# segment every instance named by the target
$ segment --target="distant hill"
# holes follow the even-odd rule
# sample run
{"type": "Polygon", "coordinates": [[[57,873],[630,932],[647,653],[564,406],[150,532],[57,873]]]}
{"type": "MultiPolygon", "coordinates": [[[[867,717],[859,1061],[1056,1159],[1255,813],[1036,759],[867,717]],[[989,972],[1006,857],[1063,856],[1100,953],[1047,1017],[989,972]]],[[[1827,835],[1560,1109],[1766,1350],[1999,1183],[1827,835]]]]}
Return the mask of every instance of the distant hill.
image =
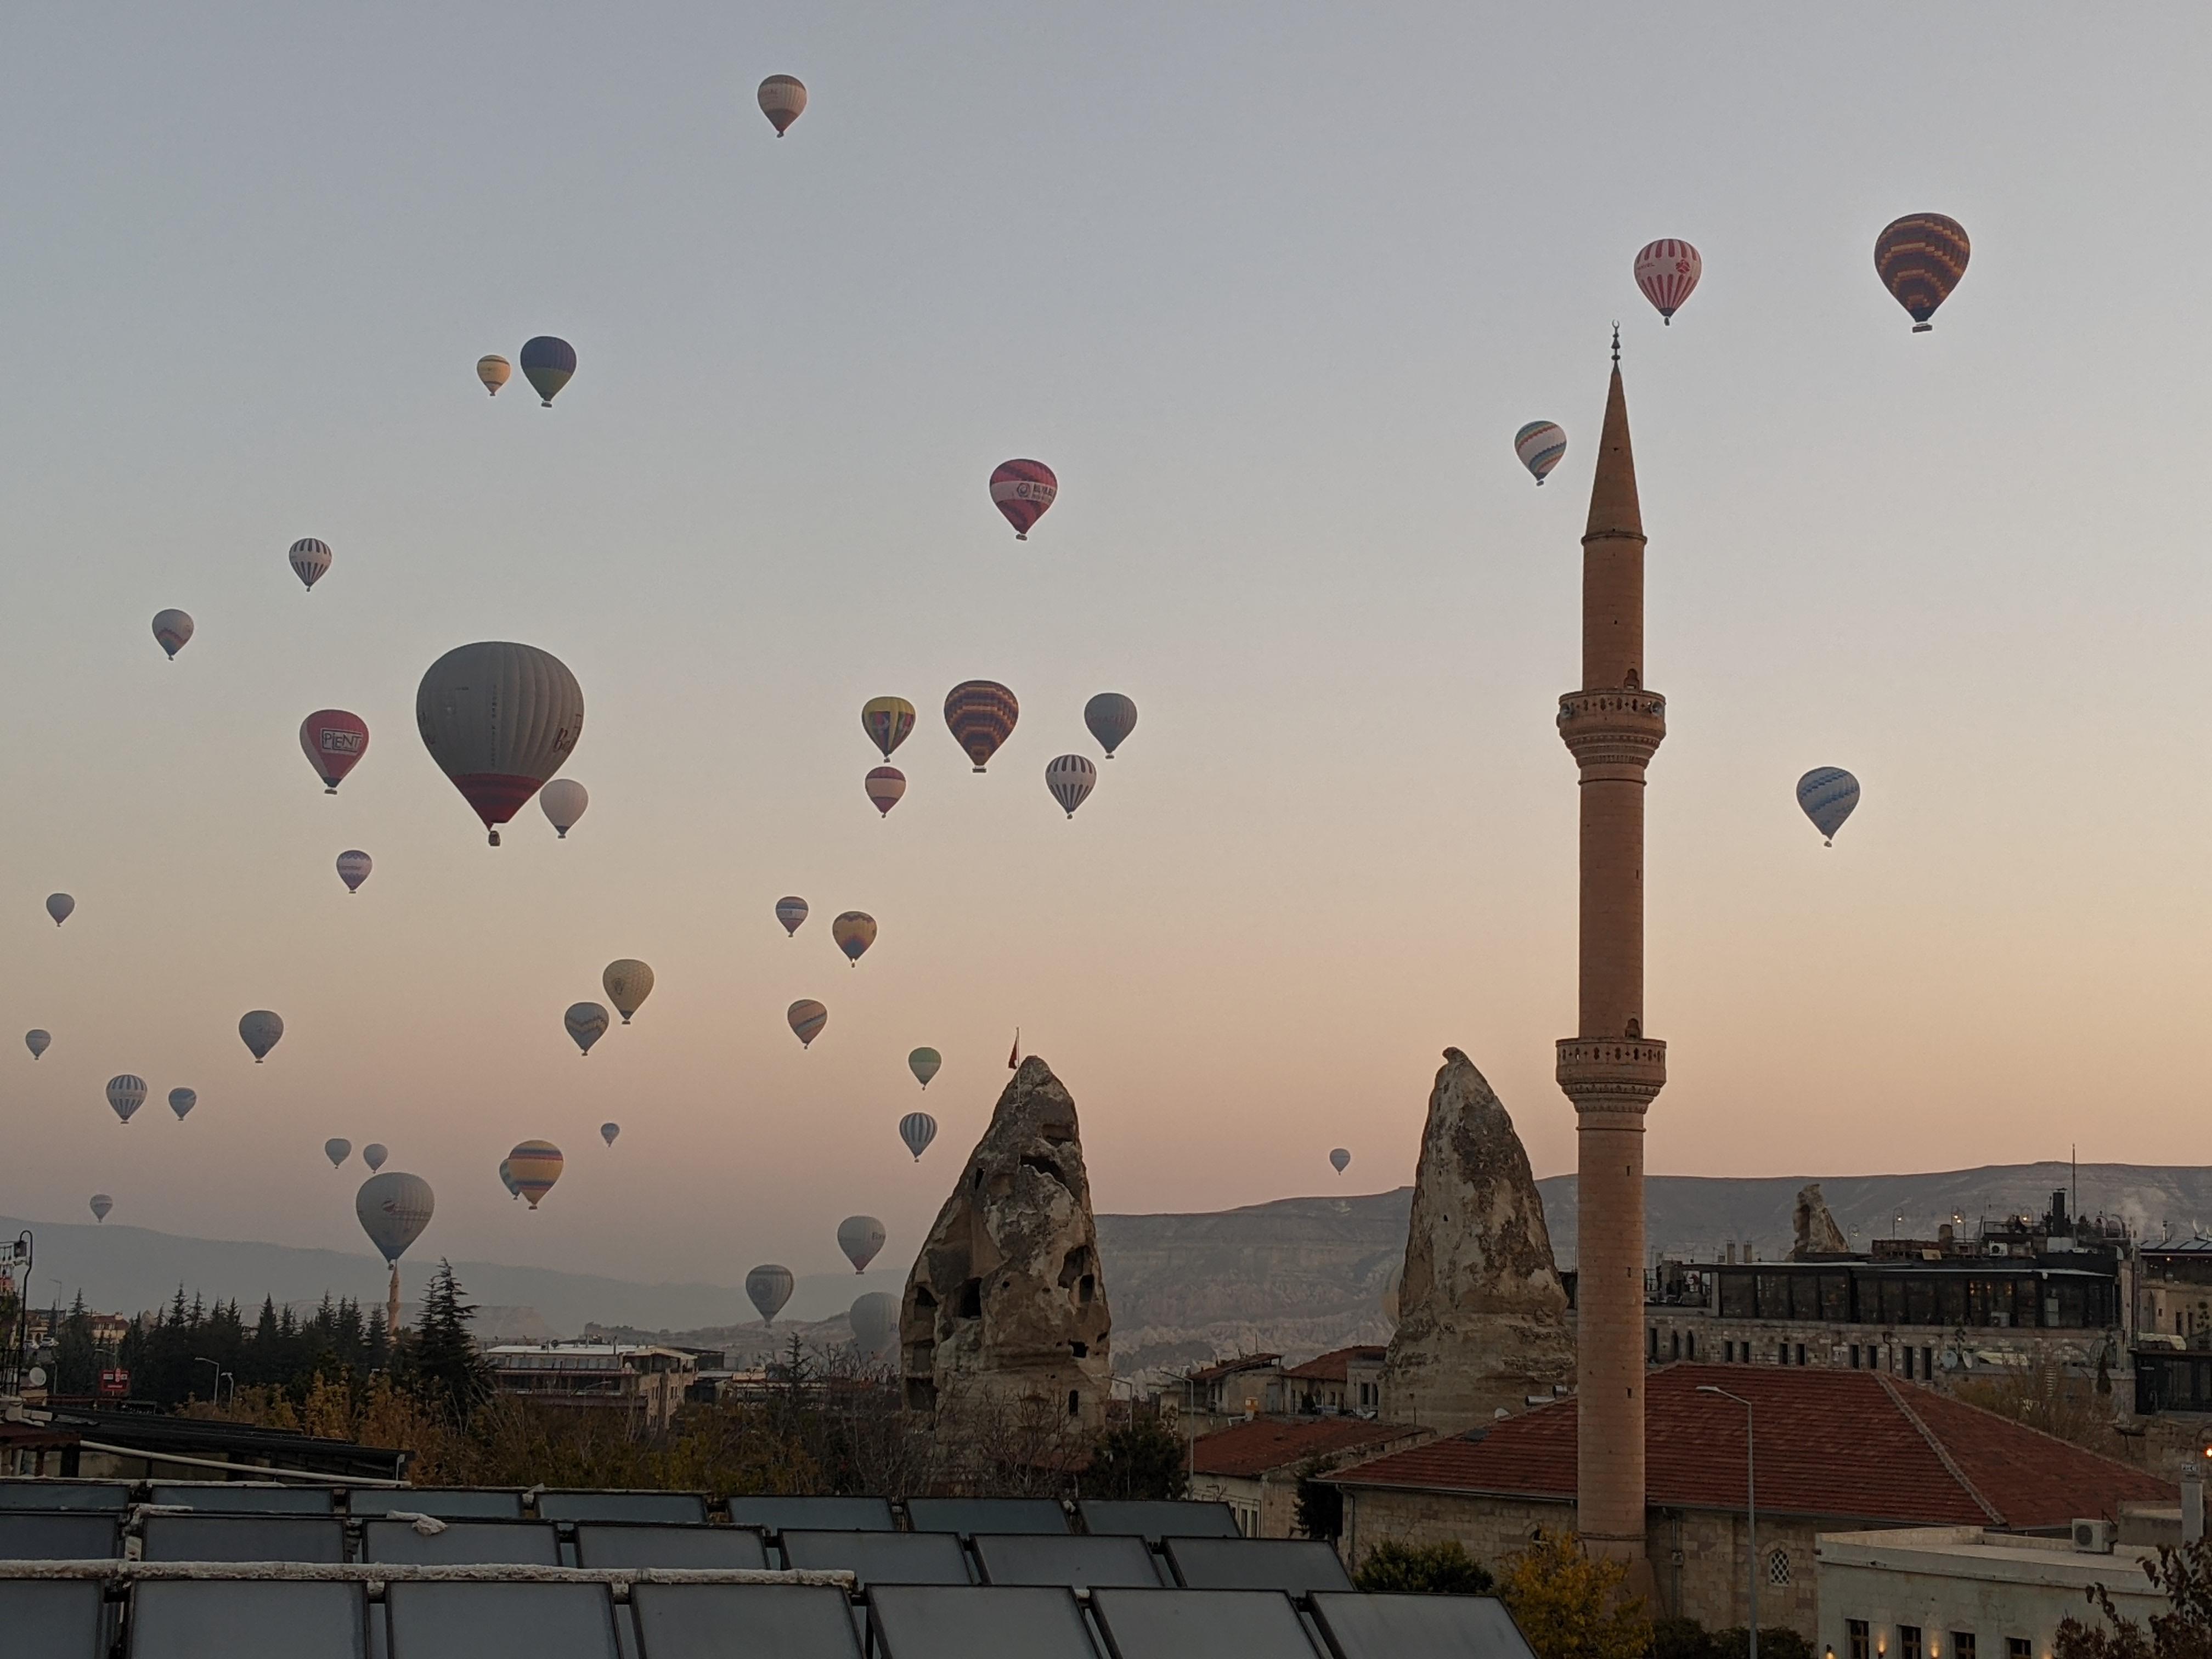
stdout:
{"type": "MultiPolygon", "coordinates": [[[[1297,1197],[1218,1213],[1099,1216],[1099,1239],[1121,1370],[1186,1365],[1221,1353],[1267,1348],[1298,1359],[1348,1342],[1387,1340],[1379,1296],[1402,1251],[1412,1189],[1340,1198],[1297,1197]]],[[[1861,1243],[1877,1236],[1931,1236],[1939,1222],[2045,1210],[2051,1192],[2076,1177],[2060,1162],[1910,1175],[1765,1178],[1652,1176],[1647,1182],[1648,1239],[1654,1251],[1712,1258],[1731,1240],[1776,1258],[1790,1248],[1794,1198],[1807,1179],[1819,1178],[1839,1224],[1861,1243]]],[[[327,1292],[374,1302],[383,1296],[383,1274],[356,1254],[192,1239],[120,1225],[39,1225],[39,1280],[59,1279],[99,1310],[129,1312],[167,1303],[179,1283],[208,1296],[312,1305],[327,1292]]],[[[523,1340],[580,1333],[587,1324],[726,1338],[734,1328],[768,1340],[740,1287],[695,1283],[649,1285],[541,1268],[462,1261],[454,1265],[470,1296],[485,1309],[484,1330],[523,1340]]],[[[2212,1220],[2212,1168],[2082,1164],[2078,1170],[2079,1209],[2124,1218],[2140,1236],[2189,1235],[2212,1220]]],[[[779,1325],[821,1323],[823,1340],[842,1330],[838,1316],[862,1291],[902,1291],[905,1268],[890,1265],[862,1275],[829,1273],[803,1277],[779,1325]]],[[[1576,1181],[1569,1175],[1538,1182],[1560,1264],[1573,1265],[1577,1213],[1576,1181]]],[[[413,1264],[402,1275],[406,1297],[418,1299],[428,1267],[413,1264]]],[[[26,1224],[0,1216],[0,1237],[26,1224]]]]}

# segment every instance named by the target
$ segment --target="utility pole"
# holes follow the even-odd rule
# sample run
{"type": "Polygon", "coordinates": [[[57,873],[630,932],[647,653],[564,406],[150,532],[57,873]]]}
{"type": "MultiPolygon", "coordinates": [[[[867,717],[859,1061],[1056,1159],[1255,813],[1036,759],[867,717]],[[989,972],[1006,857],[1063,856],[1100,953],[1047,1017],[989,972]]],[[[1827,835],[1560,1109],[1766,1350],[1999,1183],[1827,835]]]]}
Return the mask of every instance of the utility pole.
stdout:
{"type": "Polygon", "coordinates": [[[1743,1406],[1747,1414],[1747,1514],[1748,1620],[1748,1659],[1758,1659],[1759,1639],[1759,1565],[1756,1534],[1755,1486],[1755,1426],[1753,1407],[1748,1400],[1714,1385],[1699,1385],[1698,1392],[1715,1395],[1743,1406]]]}

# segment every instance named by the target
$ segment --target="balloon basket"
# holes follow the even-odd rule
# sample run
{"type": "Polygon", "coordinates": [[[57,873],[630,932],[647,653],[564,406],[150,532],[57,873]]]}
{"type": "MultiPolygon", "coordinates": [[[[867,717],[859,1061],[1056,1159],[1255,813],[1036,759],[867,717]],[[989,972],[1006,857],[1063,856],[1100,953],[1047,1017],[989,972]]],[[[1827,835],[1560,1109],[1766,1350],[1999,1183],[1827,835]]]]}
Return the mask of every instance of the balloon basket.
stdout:
{"type": "Polygon", "coordinates": [[[1932,331],[1932,322],[1920,322],[1914,325],[1911,332],[1917,333],[1932,331]]]}

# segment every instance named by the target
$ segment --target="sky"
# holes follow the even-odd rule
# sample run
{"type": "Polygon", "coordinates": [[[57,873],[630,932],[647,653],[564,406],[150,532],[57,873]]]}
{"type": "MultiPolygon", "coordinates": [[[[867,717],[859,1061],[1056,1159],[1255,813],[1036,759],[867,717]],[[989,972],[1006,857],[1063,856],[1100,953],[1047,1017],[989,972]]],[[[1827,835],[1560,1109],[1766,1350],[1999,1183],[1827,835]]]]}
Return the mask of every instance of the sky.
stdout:
{"type": "Polygon", "coordinates": [[[871,7],[808,4],[18,11],[0,52],[0,1030],[50,1029],[46,1056],[0,1049],[0,1211],[76,1221],[95,1189],[139,1226],[356,1249],[358,1161],[331,1170],[323,1140],[381,1141],[439,1195],[420,1253],[734,1284],[755,1261],[834,1267],[837,1220],[871,1212],[908,1256],[988,1116],[1016,1029],[1073,1091],[1101,1210],[1206,1210],[1408,1181],[1439,1051],[1464,1048],[1506,1099],[1540,1176],[1574,1164],[1551,1048],[1574,1024],[1576,782],[1552,720],[1578,667],[1578,542],[1616,319],[1650,540],[1647,682],[1668,697],[1670,732],[1649,775],[1647,1030],[1670,1042],[1669,1084],[1648,1119],[1654,1173],[1837,1175],[2036,1159],[2204,1163],[2203,1087],[2186,1059],[2212,980],[2206,769],[2191,757],[2212,587],[2203,556],[2209,155],[2198,90],[2212,19],[2031,6],[1799,8],[1264,4],[871,7]],[[543,647],[581,681],[588,816],[562,842],[530,806],[495,852],[415,735],[413,688],[443,651],[483,638],[543,647]],[[1960,219],[1973,261],[1931,333],[1916,336],[1872,270],[1875,232],[1916,210],[1960,219]],[[1141,723],[1072,821],[1042,780],[1101,690],[1133,696],[1141,723]],[[1021,723],[985,776],[972,775],[937,714],[950,686],[983,677],[1016,690],[1021,723]],[[560,1020],[620,956],[653,965],[652,1000],[580,1060],[560,1020]],[[487,399],[471,366],[541,332],[571,340],[581,366],[550,411],[516,381],[487,399]],[[878,819],[858,708],[880,693],[917,705],[904,802],[878,819]],[[370,751],[334,799],[311,777],[295,730],[326,705],[366,717],[370,751]],[[1668,328],[1632,287],[1636,249],[1665,235],[1703,250],[1704,282],[1668,328]],[[1060,498],[1019,544],[988,501],[991,467],[1016,455],[1054,466],[1060,498]],[[1794,780],[1818,764],[1853,769],[1864,800],[1832,851],[1796,811],[1794,780]],[[562,1145],[568,1173],[536,1214],[507,1200],[495,1165],[527,1136],[562,1145]],[[1567,459],[1539,489],[1510,449],[1528,419],[1566,427],[1567,459]],[[753,100],[770,72],[806,82],[808,111],[779,143],[753,100]],[[283,1043],[256,1067],[234,1028],[255,1007],[284,1016],[283,1043]],[[882,928],[857,968],[827,936],[847,908],[882,928]],[[101,1085],[127,1070],[155,1099],[118,1127],[101,1085]],[[283,557],[302,535],[336,550],[312,594],[283,557]],[[198,625],[173,664],[149,632],[165,605],[198,625]],[[943,1127],[917,1165],[894,1127],[917,1107],[943,1127]],[[801,996],[831,1010],[805,1053],[783,1014],[801,996]],[[349,897],[331,860],[358,846],[376,872],[349,897]],[[903,1064],[925,1042],[946,1060],[925,1097],[903,1064]],[[815,916],[787,940],[771,908],[790,892],[815,916]]]}

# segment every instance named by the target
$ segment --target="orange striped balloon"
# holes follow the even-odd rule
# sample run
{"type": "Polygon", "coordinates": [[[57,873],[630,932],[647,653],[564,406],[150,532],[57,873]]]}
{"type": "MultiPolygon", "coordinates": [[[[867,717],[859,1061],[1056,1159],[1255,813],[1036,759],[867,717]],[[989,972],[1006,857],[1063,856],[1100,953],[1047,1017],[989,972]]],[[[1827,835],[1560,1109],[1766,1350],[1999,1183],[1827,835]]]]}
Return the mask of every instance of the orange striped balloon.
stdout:
{"type": "Polygon", "coordinates": [[[506,1175],[512,1189],[527,1201],[533,1212],[559,1179],[565,1164],[562,1151],[546,1140],[530,1139],[515,1146],[506,1162],[506,1175]]]}

